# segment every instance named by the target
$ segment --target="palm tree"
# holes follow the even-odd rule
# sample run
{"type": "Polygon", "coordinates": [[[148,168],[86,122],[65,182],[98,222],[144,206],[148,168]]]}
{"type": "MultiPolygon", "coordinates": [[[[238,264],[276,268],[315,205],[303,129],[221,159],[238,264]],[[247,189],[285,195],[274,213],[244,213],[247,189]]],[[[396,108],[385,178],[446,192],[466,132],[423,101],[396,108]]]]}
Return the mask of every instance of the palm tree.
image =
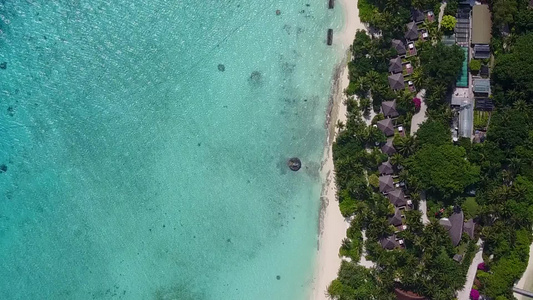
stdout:
{"type": "Polygon", "coordinates": [[[438,27],[438,23],[436,22],[430,22],[424,21],[423,27],[424,27],[427,29],[429,36],[432,40],[436,40],[436,41],[440,40],[441,36],[440,31],[438,27]]]}
{"type": "Polygon", "coordinates": [[[362,89],[363,90],[367,91],[369,88],[369,82],[367,78],[367,77],[362,76],[358,78],[357,77],[356,85],[362,89]]]}
{"type": "Polygon", "coordinates": [[[404,157],[399,153],[394,153],[390,158],[390,163],[395,166],[400,166],[403,161],[404,157]]]}
{"type": "Polygon", "coordinates": [[[371,101],[370,99],[366,98],[360,98],[359,101],[359,107],[361,111],[362,111],[364,115],[368,115],[370,111],[371,101]]]}
{"type": "Polygon", "coordinates": [[[411,75],[411,80],[412,80],[415,87],[420,88],[424,86],[424,76],[421,68],[416,68],[411,75]]]}
{"type": "Polygon", "coordinates": [[[394,139],[398,141],[394,145],[394,146],[398,153],[400,153],[402,156],[407,157],[411,155],[415,152],[415,139],[414,137],[409,135],[398,139],[394,139]]]}
{"type": "Polygon", "coordinates": [[[435,85],[434,85],[431,90],[432,90],[432,95],[434,95],[438,97],[438,98],[442,98],[445,96],[447,89],[443,84],[439,83],[435,85]]]}
{"type": "MultiPolygon", "coordinates": [[[[520,98],[513,103],[513,108],[519,111],[522,111],[527,112],[529,107],[529,106],[526,101],[525,101],[521,98],[520,98]]],[[[516,90],[513,90],[510,92],[514,92],[516,90]]]]}
{"type": "Polygon", "coordinates": [[[508,98],[513,102],[518,102],[516,101],[522,100],[526,97],[525,96],[524,92],[514,89],[513,89],[507,92],[507,94],[508,98]]]}
{"type": "Polygon", "coordinates": [[[520,199],[524,198],[527,192],[527,188],[521,185],[513,185],[510,192],[512,197],[516,199],[520,199]]]}
{"type": "Polygon", "coordinates": [[[520,171],[522,167],[522,161],[521,159],[517,157],[514,157],[509,160],[509,167],[510,171],[514,178],[520,171]]]}
{"type": "Polygon", "coordinates": [[[399,102],[407,103],[412,102],[413,97],[413,93],[406,89],[398,91],[397,90],[396,94],[399,102]]]}
{"type": "Polygon", "coordinates": [[[510,182],[511,182],[513,177],[511,172],[507,170],[503,169],[501,173],[502,175],[502,179],[505,185],[505,186],[509,186],[510,182]]]}
{"type": "Polygon", "coordinates": [[[398,178],[400,181],[407,182],[409,179],[409,174],[407,170],[405,169],[404,169],[398,174],[398,178]]]}
{"type": "Polygon", "coordinates": [[[383,11],[390,12],[396,12],[398,8],[400,5],[398,0],[388,0],[383,11]]]}
{"type": "Polygon", "coordinates": [[[379,73],[374,70],[370,70],[365,76],[371,88],[373,88],[379,81],[379,77],[380,77],[379,73]]]}
{"type": "Polygon", "coordinates": [[[343,121],[339,120],[337,120],[336,126],[339,132],[343,130],[345,127],[345,125],[343,121]]]}

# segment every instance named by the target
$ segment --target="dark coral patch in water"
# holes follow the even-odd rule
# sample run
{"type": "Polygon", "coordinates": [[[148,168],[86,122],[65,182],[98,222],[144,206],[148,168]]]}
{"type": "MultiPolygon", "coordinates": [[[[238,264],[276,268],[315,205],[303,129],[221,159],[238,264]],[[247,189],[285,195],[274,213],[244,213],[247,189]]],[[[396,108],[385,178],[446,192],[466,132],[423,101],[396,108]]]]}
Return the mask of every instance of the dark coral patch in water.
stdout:
{"type": "Polygon", "coordinates": [[[226,71],[225,70],[225,65],[223,64],[218,64],[218,70],[222,72],[226,71]]]}
{"type": "Polygon", "coordinates": [[[290,158],[287,164],[288,164],[289,168],[293,171],[298,171],[301,167],[302,166],[301,162],[299,158],[293,157],[294,158],[290,158]]]}
{"type": "Polygon", "coordinates": [[[249,81],[253,84],[255,85],[259,85],[261,83],[262,79],[262,75],[260,71],[253,71],[250,76],[249,81]]]}

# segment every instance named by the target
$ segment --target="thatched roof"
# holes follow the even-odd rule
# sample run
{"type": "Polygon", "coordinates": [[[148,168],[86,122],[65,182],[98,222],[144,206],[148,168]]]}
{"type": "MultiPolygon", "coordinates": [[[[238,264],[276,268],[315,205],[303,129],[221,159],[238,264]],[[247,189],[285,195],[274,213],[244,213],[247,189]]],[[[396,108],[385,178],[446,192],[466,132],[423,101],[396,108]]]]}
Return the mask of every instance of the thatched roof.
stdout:
{"type": "Polygon", "coordinates": [[[383,101],[382,104],[382,109],[384,116],[389,117],[397,117],[399,114],[396,109],[396,100],[392,100],[394,101],[383,101]]]}
{"type": "Polygon", "coordinates": [[[402,73],[398,73],[390,75],[389,74],[388,79],[390,88],[394,90],[399,90],[404,89],[405,85],[404,78],[402,73]]]}
{"type": "Polygon", "coordinates": [[[393,174],[393,168],[390,162],[391,161],[387,161],[383,163],[378,167],[378,170],[381,175],[382,174],[388,175],[393,174]]]}
{"type": "Polygon", "coordinates": [[[394,235],[392,236],[388,236],[390,237],[380,239],[380,243],[383,248],[389,250],[399,247],[399,243],[396,241],[396,237],[394,235]]]}
{"type": "Polygon", "coordinates": [[[405,197],[404,193],[402,189],[395,189],[391,191],[390,191],[387,196],[391,203],[396,206],[399,207],[407,205],[407,201],[405,198],[405,197]]]}
{"type": "Polygon", "coordinates": [[[405,33],[405,38],[409,40],[417,40],[418,38],[418,27],[414,21],[412,22],[411,22],[406,25],[407,29],[405,33]]]}
{"type": "Polygon", "coordinates": [[[456,246],[458,245],[460,241],[462,236],[464,219],[464,215],[462,211],[458,211],[460,212],[454,212],[449,218],[450,224],[451,222],[451,227],[448,231],[453,245],[456,246]]]}
{"type": "Polygon", "coordinates": [[[387,141],[385,145],[382,146],[381,151],[386,154],[390,156],[396,153],[396,149],[393,147],[393,143],[392,139],[391,139],[387,141]]]}
{"type": "Polygon", "coordinates": [[[474,233],[475,225],[472,218],[466,222],[465,223],[463,227],[463,231],[472,239],[474,238],[474,233]]]}
{"type": "Polygon", "coordinates": [[[402,63],[402,59],[399,57],[395,57],[397,58],[390,59],[389,64],[389,72],[394,73],[399,73],[403,71],[402,63]]]}
{"type": "Polygon", "coordinates": [[[422,22],[425,20],[425,14],[421,11],[417,9],[411,9],[411,14],[413,21],[417,23],[422,22]]]}
{"type": "Polygon", "coordinates": [[[386,193],[392,191],[394,188],[394,182],[392,176],[389,175],[379,176],[379,188],[380,192],[386,193]]]}
{"type": "Polygon", "coordinates": [[[406,48],[404,44],[401,40],[394,39],[393,41],[392,39],[392,48],[394,48],[397,52],[398,55],[405,55],[406,53],[406,48]]]}
{"type": "Polygon", "coordinates": [[[394,127],[392,121],[392,120],[387,118],[387,119],[382,120],[377,122],[377,126],[386,136],[390,136],[394,135],[394,127]]]}
{"type": "Polygon", "coordinates": [[[401,213],[399,209],[395,209],[395,214],[390,218],[389,219],[389,224],[393,225],[394,226],[398,226],[402,225],[402,217],[401,213]]]}

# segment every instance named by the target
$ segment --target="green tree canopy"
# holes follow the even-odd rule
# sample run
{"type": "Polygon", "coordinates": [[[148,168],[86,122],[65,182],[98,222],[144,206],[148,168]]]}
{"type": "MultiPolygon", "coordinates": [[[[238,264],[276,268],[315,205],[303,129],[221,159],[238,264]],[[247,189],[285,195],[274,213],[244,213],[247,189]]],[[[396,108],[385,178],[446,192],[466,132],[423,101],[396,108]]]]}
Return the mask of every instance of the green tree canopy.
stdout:
{"type": "Polygon", "coordinates": [[[444,15],[441,22],[441,26],[446,30],[450,32],[454,30],[455,27],[457,22],[456,18],[450,15],[444,15]]]}
{"type": "Polygon", "coordinates": [[[500,148],[513,150],[517,146],[522,144],[527,140],[529,135],[528,127],[529,120],[526,112],[521,110],[511,109],[502,109],[504,110],[494,112],[491,118],[491,123],[487,135],[488,140],[499,144],[500,148]]]}
{"type": "Polygon", "coordinates": [[[524,33],[528,31],[533,31],[533,10],[529,9],[522,9],[524,10],[520,10],[516,16],[515,21],[515,30],[520,33],[524,33]]]}
{"type": "Polygon", "coordinates": [[[494,0],[492,8],[493,14],[493,19],[494,23],[498,26],[507,25],[512,24],[514,20],[513,16],[517,15],[518,7],[517,0],[494,0]]]}
{"type": "Polygon", "coordinates": [[[533,55],[531,55],[531,45],[533,45],[533,32],[519,37],[516,42],[512,47],[510,53],[503,54],[499,56],[495,63],[492,75],[493,87],[496,100],[506,105],[512,104],[515,100],[510,96],[511,91],[519,91],[523,92],[523,98],[532,104],[533,100],[533,55]]]}
{"type": "Polygon", "coordinates": [[[379,298],[377,284],[370,271],[364,267],[351,262],[342,261],[337,279],[332,282],[328,288],[328,294],[332,299],[345,300],[360,300],[377,299],[379,298]]]}
{"type": "Polygon", "coordinates": [[[425,76],[433,78],[436,83],[441,84],[447,87],[451,86],[455,82],[461,71],[464,54],[463,50],[458,45],[447,46],[442,43],[437,43],[435,46],[427,48],[420,52],[420,59],[423,71],[425,76]]]}
{"type": "Polygon", "coordinates": [[[449,128],[441,122],[433,120],[425,120],[420,126],[416,134],[416,141],[419,146],[423,146],[427,144],[438,145],[449,144],[451,141],[451,133],[449,128]]]}
{"type": "Polygon", "coordinates": [[[479,181],[479,167],[471,165],[465,158],[466,152],[462,147],[455,146],[451,144],[444,144],[439,146],[428,144],[423,147],[417,153],[407,160],[407,164],[409,173],[419,186],[423,189],[436,193],[446,199],[450,199],[455,195],[462,193],[466,187],[479,181]]]}
{"type": "Polygon", "coordinates": [[[470,70],[474,72],[478,72],[481,68],[481,62],[479,60],[473,59],[472,59],[469,64],[469,66],[470,70]]]}

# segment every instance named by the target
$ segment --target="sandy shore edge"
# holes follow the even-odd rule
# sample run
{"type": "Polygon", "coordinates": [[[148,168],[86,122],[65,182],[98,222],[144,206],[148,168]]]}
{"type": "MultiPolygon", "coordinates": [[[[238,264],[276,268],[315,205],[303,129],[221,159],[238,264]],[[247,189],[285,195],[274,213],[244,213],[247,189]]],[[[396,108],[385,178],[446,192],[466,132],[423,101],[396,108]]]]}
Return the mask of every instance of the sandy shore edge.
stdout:
{"type": "MultiPolygon", "coordinates": [[[[334,168],[332,156],[332,146],[336,132],[336,125],[339,120],[345,123],[346,117],[346,107],[343,103],[346,97],[343,92],[349,85],[347,62],[348,55],[345,56],[335,70],[330,103],[328,109],[327,125],[328,133],[324,156],[320,172],[325,181],[321,197],[321,204],[319,226],[319,236],[317,258],[312,287],[311,300],[327,300],[326,290],[331,281],[335,279],[342,260],[338,254],[341,243],[346,236],[346,230],[349,224],[340,213],[338,202],[336,198],[336,192],[334,168]]],[[[357,0],[340,0],[335,9],[343,9],[345,23],[342,31],[334,36],[334,44],[341,46],[346,55],[350,46],[358,29],[365,29],[358,17],[357,0]]]]}
{"type": "MultiPolygon", "coordinates": [[[[533,282],[533,242],[530,246],[529,257],[528,265],[521,278],[515,286],[518,288],[532,291],[531,290],[533,287],[532,280],[533,282]]],[[[530,299],[515,293],[514,292],[514,296],[519,300],[523,300],[530,299]]]]}

